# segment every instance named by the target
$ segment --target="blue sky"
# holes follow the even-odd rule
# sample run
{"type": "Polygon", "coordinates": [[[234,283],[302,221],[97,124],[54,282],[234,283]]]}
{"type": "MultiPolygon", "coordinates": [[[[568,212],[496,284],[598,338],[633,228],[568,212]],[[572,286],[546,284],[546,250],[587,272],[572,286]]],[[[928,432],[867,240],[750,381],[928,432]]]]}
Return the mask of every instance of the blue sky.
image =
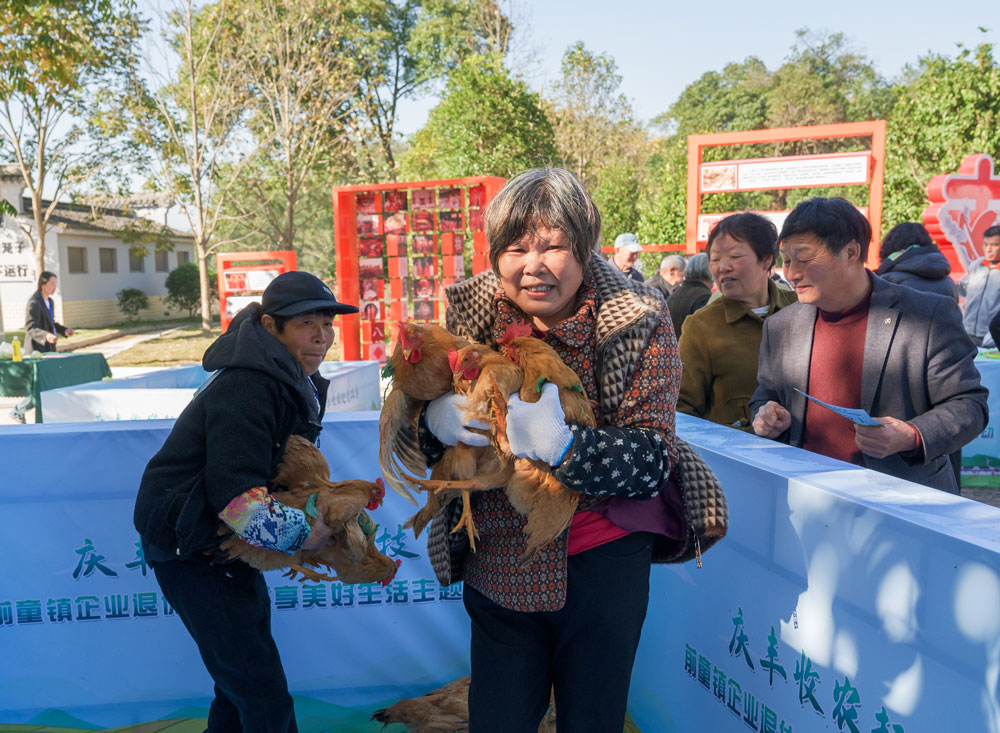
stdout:
{"type": "MultiPolygon", "coordinates": [[[[788,54],[798,28],[845,33],[856,49],[870,57],[883,75],[893,79],[905,65],[930,51],[954,56],[958,41],[973,47],[986,40],[1000,48],[1000,0],[964,0],[960,2],[841,0],[836,2],[751,0],[695,0],[683,3],[651,0],[519,0],[520,11],[529,22],[530,39],[540,55],[537,73],[532,78],[532,88],[557,79],[562,52],[571,44],[581,39],[590,50],[611,55],[618,64],[625,94],[632,100],[639,119],[646,121],[666,110],[688,84],[708,70],[721,69],[726,63],[754,55],[762,59],[770,70],[778,66],[788,54]],[[977,26],[990,28],[984,35],[977,26]]],[[[408,135],[420,128],[437,100],[430,96],[406,103],[401,110],[398,131],[408,135]]]]}

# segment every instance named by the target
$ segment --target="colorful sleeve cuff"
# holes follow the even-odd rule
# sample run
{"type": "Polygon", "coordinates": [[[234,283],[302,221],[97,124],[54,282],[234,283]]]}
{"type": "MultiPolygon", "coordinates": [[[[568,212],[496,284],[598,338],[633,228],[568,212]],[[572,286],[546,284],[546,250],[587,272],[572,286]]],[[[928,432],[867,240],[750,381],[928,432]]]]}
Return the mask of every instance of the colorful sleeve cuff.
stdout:
{"type": "Polygon", "coordinates": [[[253,546],[293,554],[298,551],[309,536],[310,528],[308,519],[303,511],[283,504],[277,501],[270,495],[265,487],[255,487],[233,499],[217,516],[242,539],[253,546]]]}

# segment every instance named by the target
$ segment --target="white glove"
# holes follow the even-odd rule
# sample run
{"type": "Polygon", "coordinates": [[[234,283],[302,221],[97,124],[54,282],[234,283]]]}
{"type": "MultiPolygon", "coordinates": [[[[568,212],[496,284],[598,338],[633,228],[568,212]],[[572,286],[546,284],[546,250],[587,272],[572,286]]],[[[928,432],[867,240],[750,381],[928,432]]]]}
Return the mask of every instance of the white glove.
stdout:
{"type": "Polygon", "coordinates": [[[448,393],[429,402],[426,409],[425,416],[426,425],[431,432],[441,443],[451,446],[461,443],[472,446],[488,446],[490,441],[488,437],[468,430],[468,426],[488,431],[489,427],[483,420],[466,418],[466,411],[468,404],[465,396],[457,393],[448,393]]]}
{"type": "Polygon", "coordinates": [[[573,434],[570,428],[565,422],[565,414],[560,403],[558,386],[552,383],[544,383],[539,401],[535,403],[523,402],[516,393],[509,397],[507,408],[507,436],[511,451],[514,455],[542,461],[553,467],[560,464],[573,442],[573,434]]]}

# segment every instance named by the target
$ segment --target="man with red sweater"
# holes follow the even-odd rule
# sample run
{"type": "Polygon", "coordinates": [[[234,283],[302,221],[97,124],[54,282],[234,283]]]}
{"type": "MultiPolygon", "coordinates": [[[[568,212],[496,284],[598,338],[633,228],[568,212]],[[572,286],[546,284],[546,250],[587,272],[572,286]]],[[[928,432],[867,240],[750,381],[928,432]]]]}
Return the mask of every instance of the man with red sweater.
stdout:
{"type": "Polygon", "coordinates": [[[987,422],[986,390],[972,361],[977,351],[962,327],[962,316],[953,298],[915,291],[883,280],[864,268],[872,231],[867,219],[845,199],[817,197],[798,204],[784,223],[779,239],[786,276],[800,299],[765,321],[758,371],[759,385],[749,405],[756,434],[952,493],[960,490],[947,457],[982,432],[987,422]],[[829,410],[806,400],[795,388],[833,405],[864,409],[881,424],[877,427],[857,426],[829,410]]]}

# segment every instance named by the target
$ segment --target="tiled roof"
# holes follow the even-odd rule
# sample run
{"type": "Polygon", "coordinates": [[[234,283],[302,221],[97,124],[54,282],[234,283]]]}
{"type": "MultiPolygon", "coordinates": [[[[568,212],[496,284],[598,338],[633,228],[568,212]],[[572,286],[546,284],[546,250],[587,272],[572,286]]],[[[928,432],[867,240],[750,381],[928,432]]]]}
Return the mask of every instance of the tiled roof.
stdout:
{"type": "MultiPolygon", "coordinates": [[[[128,209],[123,207],[101,206],[59,202],[50,216],[50,223],[63,225],[69,228],[116,233],[130,232],[155,234],[160,233],[175,237],[191,237],[189,235],[131,213],[128,209]]],[[[33,209],[31,199],[24,196],[22,210],[26,216],[33,216],[33,209]]],[[[132,208],[146,208],[150,204],[143,205],[130,198],[128,201],[132,208]]],[[[42,207],[48,207],[51,201],[42,200],[42,207]]]]}

